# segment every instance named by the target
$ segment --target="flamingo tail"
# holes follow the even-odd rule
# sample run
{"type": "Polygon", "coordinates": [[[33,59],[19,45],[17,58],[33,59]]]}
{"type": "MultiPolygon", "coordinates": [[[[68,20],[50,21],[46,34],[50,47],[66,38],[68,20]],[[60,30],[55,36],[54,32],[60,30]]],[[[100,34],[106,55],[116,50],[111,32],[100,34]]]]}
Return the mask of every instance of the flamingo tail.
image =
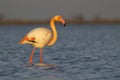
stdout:
{"type": "Polygon", "coordinates": [[[30,42],[34,42],[35,38],[34,37],[30,38],[27,37],[27,36],[23,36],[25,37],[19,41],[21,42],[18,43],[23,44],[24,44],[30,41],[30,42]]]}

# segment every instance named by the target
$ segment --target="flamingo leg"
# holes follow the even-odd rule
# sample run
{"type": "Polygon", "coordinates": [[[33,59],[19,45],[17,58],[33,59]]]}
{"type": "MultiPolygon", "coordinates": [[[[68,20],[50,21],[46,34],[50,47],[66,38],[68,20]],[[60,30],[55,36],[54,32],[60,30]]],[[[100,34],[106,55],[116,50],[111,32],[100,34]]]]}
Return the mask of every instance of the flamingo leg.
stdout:
{"type": "Polygon", "coordinates": [[[40,48],[40,63],[43,63],[42,56],[42,48],[40,48]]]}
{"type": "Polygon", "coordinates": [[[34,53],[36,49],[37,48],[33,48],[32,52],[29,58],[30,65],[31,63],[32,65],[33,60],[32,60],[34,53]]]}

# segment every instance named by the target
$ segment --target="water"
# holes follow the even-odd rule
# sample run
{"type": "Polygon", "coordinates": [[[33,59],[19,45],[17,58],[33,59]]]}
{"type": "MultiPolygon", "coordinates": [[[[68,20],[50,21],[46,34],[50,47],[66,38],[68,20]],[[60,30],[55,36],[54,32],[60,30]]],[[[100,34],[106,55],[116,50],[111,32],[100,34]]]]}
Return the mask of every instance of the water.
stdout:
{"type": "MultiPolygon", "coordinates": [[[[58,66],[54,67],[46,67],[48,68],[43,67],[27,66],[26,65],[29,61],[29,56],[31,52],[33,47],[29,45],[19,45],[18,43],[23,36],[32,29],[38,26],[33,25],[35,26],[27,25],[29,26],[17,26],[13,25],[9,26],[5,26],[0,26],[0,80],[120,80],[120,25],[68,25],[65,28],[61,27],[63,25],[58,25],[57,29],[58,29],[59,38],[58,38],[57,42],[54,46],[50,47],[45,47],[43,50],[43,59],[45,63],[55,64],[58,66]]],[[[35,53],[35,54],[33,58],[34,63],[38,63],[39,61],[39,48],[35,53]]],[[[44,26],[49,26],[47,25],[41,25],[44,26]]]]}

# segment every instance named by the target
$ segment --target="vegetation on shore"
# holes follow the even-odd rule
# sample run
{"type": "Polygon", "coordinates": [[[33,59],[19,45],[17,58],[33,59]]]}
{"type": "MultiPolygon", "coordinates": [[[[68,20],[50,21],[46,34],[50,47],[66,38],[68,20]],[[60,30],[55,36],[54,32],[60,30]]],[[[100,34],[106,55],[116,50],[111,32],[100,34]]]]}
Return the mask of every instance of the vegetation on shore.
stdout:
{"type": "MultiPolygon", "coordinates": [[[[66,20],[66,23],[73,24],[120,24],[120,19],[103,19],[99,20],[66,20]]],[[[19,25],[32,24],[48,24],[49,22],[49,20],[0,20],[0,25],[5,25],[14,24],[19,25]]]]}
{"type": "MultiPolygon", "coordinates": [[[[118,18],[113,18],[111,19],[112,18],[107,19],[109,18],[104,19],[106,18],[101,18],[100,16],[96,16],[92,19],[91,20],[83,19],[85,18],[81,15],[76,15],[78,16],[74,16],[71,20],[66,20],[66,23],[71,24],[120,24],[120,19],[118,18]]],[[[15,20],[17,19],[9,20],[4,19],[4,16],[1,15],[0,18],[0,25],[10,25],[11,24],[20,25],[35,24],[49,24],[49,20],[25,20],[27,19],[21,20],[19,19],[15,20]]]]}

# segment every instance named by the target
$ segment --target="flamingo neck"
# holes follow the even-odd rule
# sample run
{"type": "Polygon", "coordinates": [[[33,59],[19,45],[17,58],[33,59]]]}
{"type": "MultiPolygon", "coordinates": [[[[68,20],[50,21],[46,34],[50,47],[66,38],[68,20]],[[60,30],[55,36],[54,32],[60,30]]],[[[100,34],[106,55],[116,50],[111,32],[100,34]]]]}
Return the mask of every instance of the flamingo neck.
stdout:
{"type": "Polygon", "coordinates": [[[53,36],[49,43],[46,45],[50,46],[54,44],[56,42],[57,38],[57,31],[55,26],[55,22],[54,17],[52,20],[51,18],[50,25],[51,29],[53,34],[53,36]]]}

